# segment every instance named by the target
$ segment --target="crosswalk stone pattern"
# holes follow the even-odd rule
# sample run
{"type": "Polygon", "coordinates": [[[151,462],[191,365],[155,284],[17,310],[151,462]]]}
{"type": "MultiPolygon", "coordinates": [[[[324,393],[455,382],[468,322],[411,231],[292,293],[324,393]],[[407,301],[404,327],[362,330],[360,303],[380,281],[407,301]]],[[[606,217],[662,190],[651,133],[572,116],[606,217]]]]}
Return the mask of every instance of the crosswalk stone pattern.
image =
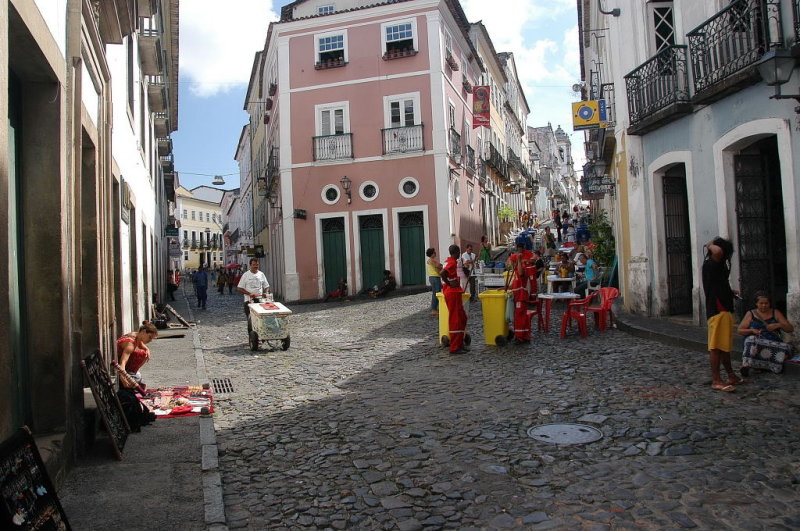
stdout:
{"type": "Polygon", "coordinates": [[[428,315],[429,294],[292,306],[290,350],[249,351],[239,295],[211,293],[208,309],[196,312],[208,377],[231,378],[235,393],[217,395],[216,425],[228,526],[232,529],[653,529],[683,528],[730,529],[788,529],[800,527],[800,510],[797,505],[800,476],[800,389],[797,381],[778,375],[758,375],[734,393],[711,392],[706,354],[668,347],[613,331],[590,330],[588,338],[535,333],[532,345],[497,347],[483,345],[480,302],[469,305],[469,330],[473,337],[471,353],[453,356],[437,344],[437,319],[428,315]],[[586,445],[553,445],[528,437],[528,428],[546,423],[583,423],[601,429],[604,438],[586,445]]]}

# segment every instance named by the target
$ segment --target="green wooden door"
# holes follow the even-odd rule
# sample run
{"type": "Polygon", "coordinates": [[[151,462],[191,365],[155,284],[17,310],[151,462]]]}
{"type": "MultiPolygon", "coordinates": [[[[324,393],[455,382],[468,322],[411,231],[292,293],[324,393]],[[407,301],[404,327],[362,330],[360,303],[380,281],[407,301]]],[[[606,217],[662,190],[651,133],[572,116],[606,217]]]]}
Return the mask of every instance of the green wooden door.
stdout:
{"type": "Polygon", "coordinates": [[[383,220],[381,215],[369,215],[359,217],[360,244],[362,277],[362,289],[367,289],[382,284],[385,260],[384,251],[384,245],[383,220]]]}
{"type": "Polygon", "coordinates": [[[423,218],[422,212],[404,212],[399,214],[399,234],[401,269],[402,281],[403,285],[425,284],[425,253],[423,218]]]}
{"type": "Polygon", "coordinates": [[[9,158],[8,192],[9,224],[8,240],[9,294],[9,339],[12,352],[13,362],[11,368],[12,394],[12,425],[16,426],[33,423],[30,393],[29,363],[27,351],[25,317],[26,312],[25,295],[22,287],[25,283],[25,270],[23,258],[23,246],[24,240],[22,216],[22,177],[20,172],[21,132],[20,114],[22,99],[20,81],[12,72],[9,78],[8,120],[9,158]]]}
{"type": "Polygon", "coordinates": [[[346,250],[344,224],[344,218],[338,217],[336,218],[329,218],[321,220],[321,226],[323,253],[324,289],[326,294],[337,289],[339,280],[343,279],[347,280],[346,263],[346,250]]]}

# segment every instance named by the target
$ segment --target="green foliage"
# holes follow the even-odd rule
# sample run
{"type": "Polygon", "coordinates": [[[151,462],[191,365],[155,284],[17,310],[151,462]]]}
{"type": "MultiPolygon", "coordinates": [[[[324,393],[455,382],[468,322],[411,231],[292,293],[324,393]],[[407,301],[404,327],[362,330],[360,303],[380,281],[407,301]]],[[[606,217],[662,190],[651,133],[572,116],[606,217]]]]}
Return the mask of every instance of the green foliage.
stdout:
{"type": "Polygon", "coordinates": [[[593,244],[593,258],[600,266],[610,266],[613,262],[615,254],[615,241],[612,227],[608,220],[606,211],[602,210],[593,214],[593,219],[589,227],[591,234],[591,240],[593,244]]]}
{"type": "Polygon", "coordinates": [[[508,205],[504,205],[499,207],[497,212],[498,218],[502,221],[508,222],[513,220],[516,216],[517,212],[513,208],[508,205]]]}

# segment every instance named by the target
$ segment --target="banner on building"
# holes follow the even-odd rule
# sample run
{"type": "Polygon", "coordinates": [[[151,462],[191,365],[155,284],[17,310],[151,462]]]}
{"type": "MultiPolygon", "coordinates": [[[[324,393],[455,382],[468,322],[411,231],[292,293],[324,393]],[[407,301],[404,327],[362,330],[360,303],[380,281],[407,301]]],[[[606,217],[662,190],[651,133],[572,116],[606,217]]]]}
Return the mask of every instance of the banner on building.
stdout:
{"type": "Polygon", "coordinates": [[[589,129],[606,128],[607,116],[606,100],[590,100],[572,103],[573,127],[574,131],[589,129]]]}
{"type": "Polygon", "coordinates": [[[490,86],[475,86],[473,89],[473,121],[472,126],[473,128],[490,126],[490,86]]]}

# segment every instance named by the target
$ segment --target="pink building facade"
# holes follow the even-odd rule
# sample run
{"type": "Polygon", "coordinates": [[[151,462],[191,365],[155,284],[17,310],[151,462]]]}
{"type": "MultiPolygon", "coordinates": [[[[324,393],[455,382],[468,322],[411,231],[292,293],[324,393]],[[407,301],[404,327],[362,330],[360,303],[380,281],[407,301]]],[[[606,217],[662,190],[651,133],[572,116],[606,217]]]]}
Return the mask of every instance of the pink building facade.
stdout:
{"type": "Polygon", "coordinates": [[[380,283],[384,270],[391,270],[400,285],[426,285],[425,249],[434,246],[444,258],[451,243],[477,245],[486,229],[487,215],[479,173],[480,129],[472,129],[472,89],[484,70],[469,37],[469,25],[458,2],[415,0],[358,6],[340,12],[316,14],[331,2],[297,1],[283,8],[281,21],[271,25],[265,49],[257,54],[245,107],[251,115],[252,171],[255,183],[254,202],[256,244],[265,245],[265,271],[281,297],[289,301],[321,298],[344,278],[353,294],[380,283]]]}

